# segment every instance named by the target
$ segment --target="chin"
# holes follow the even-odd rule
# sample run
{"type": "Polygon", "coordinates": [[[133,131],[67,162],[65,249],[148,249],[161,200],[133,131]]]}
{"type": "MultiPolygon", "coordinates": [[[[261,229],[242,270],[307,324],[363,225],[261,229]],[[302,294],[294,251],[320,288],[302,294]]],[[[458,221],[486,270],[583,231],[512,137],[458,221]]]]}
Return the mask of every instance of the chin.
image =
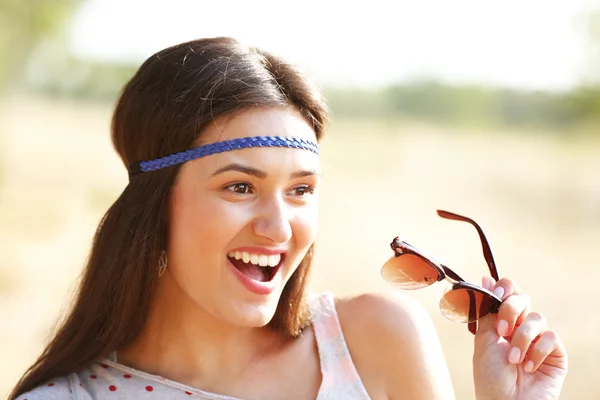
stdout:
{"type": "Polygon", "coordinates": [[[232,324],[242,327],[251,328],[258,328],[265,327],[274,318],[278,303],[278,298],[271,301],[258,304],[253,302],[249,302],[239,305],[235,313],[235,321],[231,321],[232,324]]]}

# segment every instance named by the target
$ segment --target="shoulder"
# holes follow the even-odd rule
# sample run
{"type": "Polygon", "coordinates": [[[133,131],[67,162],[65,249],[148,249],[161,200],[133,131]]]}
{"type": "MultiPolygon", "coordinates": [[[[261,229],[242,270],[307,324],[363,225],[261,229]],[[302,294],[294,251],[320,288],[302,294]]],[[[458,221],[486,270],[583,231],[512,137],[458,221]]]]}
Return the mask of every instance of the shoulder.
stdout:
{"type": "Polygon", "coordinates": [[[440,342],[428,312],[419,302],[408,296],[401,293],[394,295],[375,293],[368,293],[355,296],[335,299],[336,308],[347,342],[357,351],[367,350],[368,354],[380,351],[389,358],[402,356],[402,361],[414,357],[421,358],[424,350],[420,347],[433,343],[440,342]],[[388,351],[393,347],[393,352],[388,351]]]}
{"type": "Polygon", "coordinates": [[[65,400],[70,399],[87,400],[91,398],[86,395],[78,384],[75,387],[75,383],[68,377],[60,377],[47,382],[17,397],[16,400],[65,400]]]}
{"type": "Polygon", "coordinates": [[[371,385],[371,391],[392,398],[414,398],[425,399],[432,398],[441,399],[452,398],[452,385],[436,330],[426,309],[414,299],[402,293],[391,295],[370,293],[344,298],[336,298],[335,303],[342,329],[355,365],[368,390],[371,385]]]}
{"type": "Polygon", "coordinates": [[[391,335],[395,337],[422,329],[431,328],[431,320],[428,313],[422,305],[412,298],[400,293],[396,295],[377,293],[367,293],[349,297],[335,297],[335,303],[341,322],[349,328],[363,327],[367,326],[381,334],[391,335]]]}

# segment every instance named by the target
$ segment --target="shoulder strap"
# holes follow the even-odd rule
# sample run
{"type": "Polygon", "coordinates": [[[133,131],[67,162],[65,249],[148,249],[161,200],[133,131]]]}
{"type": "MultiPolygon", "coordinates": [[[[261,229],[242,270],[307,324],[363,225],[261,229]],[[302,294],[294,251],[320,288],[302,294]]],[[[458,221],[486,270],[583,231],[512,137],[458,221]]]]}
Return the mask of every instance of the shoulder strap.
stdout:
{"type": "Polygon", "coordinates": [[[313,318],[313,325],[320,359],[322,378],[322,389],[334,393],[353,393],[355,399],[369,399],[368,395],[362,383],[359,375],[353,362],[344,336],[336,309],[333,295],[328,292],[314,299],[312,308],[313,318]]]}

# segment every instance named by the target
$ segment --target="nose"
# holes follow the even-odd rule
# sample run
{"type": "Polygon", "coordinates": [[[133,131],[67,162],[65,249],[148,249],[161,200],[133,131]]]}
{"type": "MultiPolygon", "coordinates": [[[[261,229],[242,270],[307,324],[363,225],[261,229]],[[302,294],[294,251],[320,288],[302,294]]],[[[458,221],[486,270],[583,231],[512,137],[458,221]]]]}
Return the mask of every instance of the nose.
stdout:
{"type": "Polygon", "coordinates": [[[289,205],[282,199],[278,197],[265,199],[260,206],[258,211],[258,215],[253,222],[253,232],[257,235],[268,239],[272,242],[277,244],[284,243],[290,240],[292,236],[292,228],[291,226],[292,212],[289,205]]]}

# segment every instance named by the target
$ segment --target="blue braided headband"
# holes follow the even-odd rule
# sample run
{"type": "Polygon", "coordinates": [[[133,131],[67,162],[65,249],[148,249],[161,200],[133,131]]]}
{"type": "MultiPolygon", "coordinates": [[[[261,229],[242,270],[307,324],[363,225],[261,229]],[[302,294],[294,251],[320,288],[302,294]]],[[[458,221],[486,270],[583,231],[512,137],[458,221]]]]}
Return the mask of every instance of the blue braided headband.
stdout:
{"type": "Polygon", "coordinates": [[[240,149],[258,147],[284,147],[309,150],[319,155],[317,143],[308,140],[296,138],[273,136],[256,136],[216,142],[153,160],[136,162],[130,165],[129,172],[130,177],[146,172],[154,171],[206,156],[233,150],[240,149]]]}

